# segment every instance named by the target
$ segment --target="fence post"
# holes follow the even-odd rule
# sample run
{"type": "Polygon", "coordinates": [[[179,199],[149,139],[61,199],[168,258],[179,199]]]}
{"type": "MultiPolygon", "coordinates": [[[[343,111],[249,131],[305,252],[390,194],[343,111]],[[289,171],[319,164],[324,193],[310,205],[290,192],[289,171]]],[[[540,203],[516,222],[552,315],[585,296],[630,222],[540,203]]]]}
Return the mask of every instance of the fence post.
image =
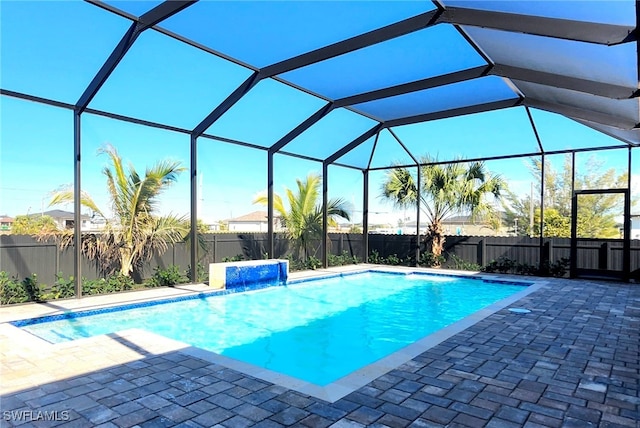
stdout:
{"type": "Polygon", "coordinates": [[[213,238],[213,262],[216,263],[217,263],[217,235],[214,235],[213,238]]]}
{"type": "Polygon", "coordinates": [[[598,268],[604,270],[610,270],[612,262],[610,242],[605,242],[601,244],[599,253],[598,268]]]}
{"type": "Polygon", "coordinates": [[[60,272],[60,251],[61,251],[58,245],[56,244],[54,247],[56,252],[54,253],[56,254],[55,261],[56,269],[55,273],[58,274],[56,273],[60,272]]]}
{"type": "Polygon", "coordinates": [[[487,265],[486,256],[487,252],[486,247],[486,241],[485,239],[481,239],[478,243],[478,249],[477,260],[479,264],[483,267],[487,265]]]}

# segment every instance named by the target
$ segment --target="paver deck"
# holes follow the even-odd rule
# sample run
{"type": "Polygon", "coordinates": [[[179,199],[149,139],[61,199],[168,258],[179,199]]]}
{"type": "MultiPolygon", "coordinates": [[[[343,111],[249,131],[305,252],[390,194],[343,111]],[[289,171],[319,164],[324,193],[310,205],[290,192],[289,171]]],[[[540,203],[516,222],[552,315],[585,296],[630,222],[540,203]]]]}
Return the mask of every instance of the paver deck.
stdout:
{"type": "Polygon", "coordinates": [[[202,427],[279,427],[286,426],[329,427],[441,427],[640,427],[640,286],[632,284],[552,279],[543,287],[510,306],[530,309],[531,313],[519,314],[503,309],[460,332],[368,384],[332,403],[308,396],[190,355],[182,344],[165,339],[128,332],[51,346],[45,342],[34,349],[33,339],[25,340],[20,330],[0,323],[2,382],[0,404],[1,426],[202,427]]]}

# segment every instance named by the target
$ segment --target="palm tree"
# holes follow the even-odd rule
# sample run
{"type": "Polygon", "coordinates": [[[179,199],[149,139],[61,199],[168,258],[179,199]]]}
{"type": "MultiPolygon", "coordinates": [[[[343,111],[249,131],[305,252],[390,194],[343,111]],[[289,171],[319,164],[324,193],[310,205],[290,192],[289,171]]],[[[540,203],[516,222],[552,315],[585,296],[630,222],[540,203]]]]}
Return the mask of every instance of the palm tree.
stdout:
{"type": "MultiPolygon", "coordinates": [[[[282,199],[278,194],[274,194],[274,209],[279,213],[289,239],[293,241],[295,251],[298,257],[302,257],[306,260],[309,256],[309,247],[312,241],[322,239],[322,204],[318,202],[321,184],[321,177],[316,174],[309,174],[304,182],[297,178],[297,193],[285,187],[289,210],[287,210],[282,199]]],[[[337,217],[351,220],[344,199],[329,199],[327,209],[329,226],[335,226],[337,217]]],[[[268,205],[267,195],[262,194],[254,199],[253,204],[268,205]]]]}
{"type": "MultiPolygon", "coordinates": [[[[81,204],[106,220],[104,229],[97,233],[87,233],[82,236],[82,251],[89,259],[97,261],[102,272],[112,272],[118,270],[123,275],[128,276],[145,260],[149,260],[154,253],[166,251],[168,244],[182,241],[189,233],[189,224],[184,217],[170,216],[156,216],[157,200],[164,190],[175,182],[181,172],[185,170],[178,161],[161,161],[145,171],[145,176],[141,177],[131,164],[126,169],[116,149],[109,144],[98,151],[110,157],[111,165],[104,168],[103,172],[107,179],[107,187],[114,218],[110,219],[96,204],[88,194],[83,192],[81,196],[81,204]]],[[[73,202],[74,198],[73,190],[67,188],[54,193],[49,206],[73,202]]],[[[60,237],[62,248],[73,244],[73,231],[65,231],[60,237]]]]}
{"type": "MultiPolygon", "coordinates": [[[[436,267],[444,248],[445,239],[443,221],[452,215],[468,212],[475,218],[495,215],[495,209],[486,201],[486,196],[490,194],[496,199],[501,198],[501,192],[507,187],[501,176],[491,176],[485,169],[483,162],[473,162],[469,164],[461,162],[446,164],[434,164],[435,160],[426,155],[421,160],[420,177],[421,175],[420,208],[425,214],[429,223],[427,232],[426,241],[431,243],[431,249],[436,261],[436,267]]],[[[407,168],[395,168],[388,172],[385,180],[382,185],[381,194],[382,198],[392,202],[398,208],[415,207],[418,200],[418,192],[414,177],[407,168]]]]}

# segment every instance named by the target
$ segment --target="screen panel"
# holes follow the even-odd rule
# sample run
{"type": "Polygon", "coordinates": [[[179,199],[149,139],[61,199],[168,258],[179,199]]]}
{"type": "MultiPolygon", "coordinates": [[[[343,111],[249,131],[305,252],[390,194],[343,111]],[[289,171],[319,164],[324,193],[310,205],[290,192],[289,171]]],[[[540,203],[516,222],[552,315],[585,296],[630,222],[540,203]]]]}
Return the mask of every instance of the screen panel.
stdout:
{"type": "Polygon", "coordinates": [[[373,136],[352,150],[348,152],[337,160],[336,162],[361,168],[366,169],[369,163],[376,138],[377,137],[373,136]]]}
{"type": "Polygon", "coordinates": [[[620,141],[606,135],[593,129],[561,115],[537,109],[530,109],[535,124],[545,151],[557,151],[575,149],[592,148],[622,145],[620,141]]]}
{"type": "Polygon", "coordinates": [[[431,2],[346,2],[326,1],[293,2],[251,1],[233,2],[203,1],[193,5],[163,22],[162,26],[211,48],[258,67],[263,67],[301,54],[419,14],[435,8],[431,2]]]}
{"type": "Polygon", "coordinates": [[[161,0],[127,1],[121,0],[104,0],[104,2],[121,10],[131,14],[138,17],[142,15],[157,6],[164,2],[161,0]]]}
{"type": "MultiPolygon", "coordinates": [[[[0,211],[0,232],[2,240],[0,247],[0,271],[6,272],[9,277],[15,277],[20,281],[37,274],[37,282],[45,289],[56,281],[57,273],[66,280],[73,275],[73,255],[71,251],[59,251],[56,242],[51,239],[40,242],[32,236],[45,231],[49,233],[66,230],[73,235],[74,219],[74,208],[72,203],[50,206],[54,192],[64,188],[73,191],[74,177],[73,115],[72,111],[4,96],[0,96],[0,123],[0,211]]],[[[90,228],[89,217],[83,208],[82,212],[83,230],[90,228]]]]}
{"type": "Polygon", "coordinates": [[[371,168],[399,165],[413,165],[415,162],[389,130],[386,129],[381,131],[373,156],[371,164],[371,168]]]}
{"type": "Polygon", "coordinates": [[[70,103],[76,102],[114,49],[131,24],[129,20],[120,17],[84,2],[71,1],[62,2],[2,1],[2,12],[0,16],[0,49],[2,53],[0,68],[2,79],[2,88],[70,103]]]}
{"type": "MultiPolygon", "coordinates": [[[[338,217],[334,218],[335,222],[329,229],[329,233],[362,233],[363,203],[363,174],[361,171],[330,165],[328,168],[328,194],[329,200],[341,201],[346,208],[346,210],[349,215],[349,219],[338,217]]],[[[343,236],[341,240],[331,242],[329,250],[329,254],[340,255],[345,252],[350,256],[357,256],[361,262],[364,256],[362,253],[357,251],[358,247],[358,240],[352,246],[350,241],[355,238],[343,236]]]]}
{"type": "Polygon", "coordinates": [[[169,186],[158,198],[156,215],[167,215],[172,214],[188,218],[190,211],[190,181],[189,177],[190,159],[190,139],[188,135],[111,119],[91,114],[85,114],[82,118],[82,180],[83,190],[90,194],[102,211],[109,213],[112,207],[103,168],[111,165],[109,157],[101,151],[108,145],[114,147],[122,158],[126,171],[131,164],[142,177],[146,169],[161,161],[177,161],[183,169],[178,175],[177,181],[169,186]]]}
{"type": "MultiPolygon", "coordinates": [[[[238,218],[257,211],[266,211],[266,207],[254,204],[255,197],[267,187],[267,156],[265,151],[212,140],[205,138],[198,138],[198,163],[199,167],[198,198],[198,218],[208,225],[212,231],[216,231],[228,229],[230,219],[238,218]]],[[[253,231],[264,231],[266,224],[257,226],[253,231]]],[[[218,255],[217,261],[222,261],[218,255]]]]}
{"type": "Polygon", "coordinates": [[[638,77],[637,68],[636,48],[632,42],[613,46],[598,45],[591,43],[585,43],[560,39],[474,27],[464,27],[465,31],[471,36],[495,63],[508,65],[583,79],[614,84],[636,89],[638,77]]]}
{"type": "MultiPolygon", "coordinates": [[[[605,150],[593,152],[579,152],[575,154],[576,168],[576,181],[575,186],[576,190],[611,189],[624,189],[628,187],[628,149],[618,149],[616,150],[605,150]]],[[[607,202],[606,196],[602,202],[607,202]]]]}
{"type": "Polygon", "coordinates": [[[385,121],[465,107],[502,100],[516,99],[517,95],[503,79],[495,76],[490,76],[481,78],[438,87],[354,105],[356,109],[385,121]]]}
{"type": "Polygon", "coordinates": [[[634,145],[640,145],[640,129],[623,130],[623,129],[587,121],[576,119],[577,122],[617,139],[618,139],[622,142],[625,142],[634,145]]]}
{"type": "Polygon", "coordinates": [[[179,127],[193,128],[244,81],[251,74],[249,70],[153,31],[147,31],[141,35],[90,104],[94,108],[179,127]]]}
{"type": "Polygon", "coordinates": [[[271,79],[267,79],[260,82],[207,130],[207,133],[247,142],[265,147],[272,145],[323,106],[325,101],[307,94],[271,79]]]}
{"type": "Polygon", "coordinates": [[[392,128],[399,137],[414,155],[418,157],[429,155],[441,161],[452,160],[461,158],[470,159],[530,153],[539,153],[539,147],[525,109],[521,107],[505,109],[432,121],[392,128]]]}
{"type": "Polygon", "coordinates": [[[635,9],[633,0],[618,0],[614,1],[590,0],[532,1],[500,1],[492,0],[488,1],[480,0],[443,0],[445,7],[452,6],[500,12],[511,13],[589,22],[600,22],[621,25],[635,25],[635,9]]]}
{"type": "Polygon", "coordinates": [[[525,96],[525,104],[527,101],[527,97],[547,103],[551,103],[550,109],[555,105],[581,110],[585,116],[597,118],[599,113],[610,117],[603,120],[610,121],[612,125],[630,130],[638,124],[640,116],[638,101],[637,99],[631,99],[617,100],[575,91],[515,80],[512,81],[522,92],[525,96]]]}
{"type": "Polygon", "coordinates": [[[462,70],[486,64],[485,60],[475,51],[453,26],[441,24],[337,57],[283,74],[282,78],[333,99],[344,97],[462,70]]]}
{"type": "Polygon", "coordinates": [[[357,114],[345,109],[338,109],[331,112],[296,138],[283,148],[283,151],[296,153],[321,159],[325,159],[372,127],[376,125],[376,122],[361,115],[357,114]]]}

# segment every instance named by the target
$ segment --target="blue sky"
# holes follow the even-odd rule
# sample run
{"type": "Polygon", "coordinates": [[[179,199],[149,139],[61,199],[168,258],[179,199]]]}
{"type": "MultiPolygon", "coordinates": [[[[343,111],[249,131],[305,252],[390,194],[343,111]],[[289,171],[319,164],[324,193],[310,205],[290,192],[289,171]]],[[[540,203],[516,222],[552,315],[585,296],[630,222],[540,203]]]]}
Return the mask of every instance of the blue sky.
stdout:
{"type": "MultiPolygon", "coordinates": [[[[129,25],[128,21],[80,1],[26,2],[1,1],[0,6],[2,39],[1,88],[74,104],[129,25]]],[[[374,3],[342,2],[328,8],[320,3],[275,3],[276,13],[263,4],[252,3],[251,15],[246,15],[248,3],[200,2],[196,7],[166,21],[165,26],[206,45],[218,42],[217,49],[260,67],[430,9],[427,2],[374,3]],[[209,13],[220,12],[218,26],[205,26],[200,21],[209,13]],[[245,12],[246,18],[239,24],[231,18],[245,12]]],[[[191,129],[252,73],[248,69],[213,56],[149,30],[139,38],[89,107],[191,129]]],[[[51,190],[73,182],[73,120],[71,111],[1,96],[0,139],[0,214],[16,215],[46,210],[51,190]]],[[[404,82],[479,65],[478,58],[456,38],[445,44],[428,44],[449,31],[446,27],[436,27],[282,75],[286,79],[337,98],[377,88],[384,84],[404,82]]],[[[538,150],[524,108],[518,108],[395,128],[396,134],[416,156],[429,153],[440,158],[491,156],[538,150]]],[[[204,139],[199,139],[200,215],[207,223],[264,208],[251,204],[254,197],[266,188],[266,152],[204,139]]],[[[189,136],[85,114],[82,121],[82,186],[105,208],[107,203],[101,170],[108,159],[97,155],[98,148],[109,142],[139,170],[165,157],[180,160],[189,168],[189,136]]],[[[261,82],[206,132],[245,141],[264,147],[271,145],[326,102],[270,79],[261,82]]],[[[457,94],[474,93],[476,103],[509,98],[514,94],[500,78],[490,77],[483,83],[466,82],[446,93],[416,93],[402,99],[386,99],[359,106],[374,115],[391,109],[398,115],[460,106],[457,94]]],[[[333,112],[284,148],[311,156],[325,157],[375,124],[372,120],[341,108],[333,112]]],[[[555,114],[532,111],[546,150],[558,150],[581,146],[613,145],[619,142],[555,114]]],[[[354,204],[354,221],[361,221],[362,172],[333,166],[329,171],[330,197],[341,197],[354,204]]],[[[321,173],[320,163],[275,155],[275,190],[280,193],[311,172],[321,173]]],[[[523,159],[488,162],[487,169],[503,175],[515,193],[527,195],[532,178],[523,159]]],[[[411,161],[388,131],[381,133],[372,162],[373,167],[411,161]]],[[[186,171],[162,199],[161,211],[189,214],[189,175],[186,171]]],[[[382,172],[371,172],[370,189],[371,222],[395,222],[402,214],[378,198],[382,172]]],[[[368,164],[373,138],[341,159],[360,167],[368,164]]],[[[626,151],[596,154],[608,168],[626,168],[626,151]]],[[[158,2],[112,2],[137,15],[158,2]]],[[[557,155],[552,161],[560,168],[563,160],[557,155]]]]}

